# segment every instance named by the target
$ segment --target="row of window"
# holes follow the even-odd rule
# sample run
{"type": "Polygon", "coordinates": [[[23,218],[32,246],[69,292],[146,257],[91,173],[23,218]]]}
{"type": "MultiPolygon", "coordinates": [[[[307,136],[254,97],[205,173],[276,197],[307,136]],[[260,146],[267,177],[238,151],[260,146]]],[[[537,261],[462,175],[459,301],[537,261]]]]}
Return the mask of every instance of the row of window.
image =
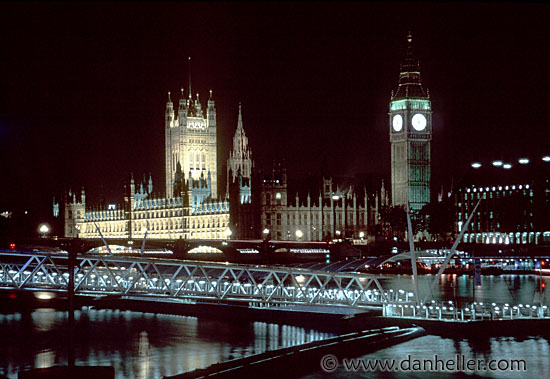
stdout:
{"type": "Polygon", "coordinates": [[[470,193],[471,194],[465,193],[464,196],[464,200],[473,199],[494,199],[492,198],[498,199],[502,197],[511,196],[518,193],[524,196],[528,196],[532,198],[534,195],[532,190],[524,190],[520,192],[516,191],[508,190],[510,191],[493,192],[470,193]],[[490,195],[488,197],[487,193],[490,195]]]}
{"type": "MultiPolygon", "coordinates": [[[[148,222],[137,222],[133,223],[132,231],[137,232],[142,232],[146,227],[149,231],[168,230],[178,229],[181,230],[183,226],[182,219],[169,220],[169,219],[162,222],[158,221],[148,222]]],[[[200,219],[198,220],[192,219],[190,225],[192,230],[194,229],[217,228],[223,231],[228,227],[228,217],[218,217],[216,218],[200,219]]],[[[98,225],[101,231],[106,237],[112,233],[117,233],[126,232],[127,228],[127,221],[121,221],[119,222],[111,222],[101,223],[98,225]]],[[[96,226],[90,223],[86,223],[81,226],[83,234],[97,234],[96,226]]]]}
{"type": "MultiPolygon", "coordinates": [[[[307,217],[307,214],[299,213],[301,214],[287,214],[286,220],[288,225],[300,225],[305,224],[309,221],[315,224],[319,224],[321,220],[320,214],[313,214],[311,218],[307,217]]],[[[329,211],[322,216],[324,216],[322,221],[326,224],[330,224],[333,216],[329,211]]],[[[273,225],[274,223],[273,218],[274,214],[266,213],[266,225],[273,225]]],[[[343,224],[343,216],[344,216],[342,212],[336,212],[336,224],[343,224]]],[[[365,217],[362,212],[358,214],[357,220],[359,224],[364,224],[365,217]]],[[[276,217],[276,225],[281,225],[282,219],[281,214],[277,212],[276,217]]],[[[353,221],[354,213],[352,212],[347,212],[347,219],[349,223],[352,219],[353,221]]]]}
{"type": "Polygon", "coordinates": [[[143,219],[158,218],[177,217],[181,217],[182,215],[182,209],[178,209],[174,210],[154,211],[140,211],[133,213],[135,217],[135,219],[143,219]]]}

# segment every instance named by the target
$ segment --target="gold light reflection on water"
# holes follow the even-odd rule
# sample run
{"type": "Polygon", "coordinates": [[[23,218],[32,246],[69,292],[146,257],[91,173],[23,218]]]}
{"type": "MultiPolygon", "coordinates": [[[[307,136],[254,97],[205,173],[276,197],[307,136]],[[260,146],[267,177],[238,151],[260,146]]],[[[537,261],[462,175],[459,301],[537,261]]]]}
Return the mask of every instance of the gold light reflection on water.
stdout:
{"type": "MultiPolygon", "coordinates": [[[[76,323],[77,335],[75,341],[76,365],[91,365],[114,366],[116,378],[130,377],[145,378],[169,376],[204,368],[216,363],[239,358],[297,344],[328,337],[329,333],[317,333],[312,330],[298,327],[259,322],[244,325],[208,320],[200,320],[195,317],[155,315],[138,312],[83,309],[78,314],[76,323]],[[120,330],[120,325],[124,325],[125,332],[120,330]],[[87,336],[83,341],[79,336],[81,335],[87,336]]],[[[67,317],[65,312],[58,312],[51,309],[42,309],[31,313],[32,327],[40,332],[47,331],[56,335],[44,346],[35,346],[32,356],[36,367],[46,368],[58,364],[66,364],[66,347],[64,339],[67,317]]],[[[8,326],[19,322],[15,315],[1,315],[0,320],[1,325],[8,326]]],[[[18,368],[21,363],[14,360],[13,365],[18,368]]],[[[19,342],[20,349],[25,343],[19,342]]]]}
{"type": "Polygon", "coordinates": [[[36,330],[40,331],[45,332],[53,330],[56,326],[62,322],[63,317],[63,313],[50,308],[44,308],[38,309],[32,313],[32,319],[34,323],[36,330]]]}
{"type": "Polygon", "coordinates": [[[35,362],[34,366],[37,368],[46,368],[51,367],[54,365],[55,359],[55,352],[51,349],[45,349],[36,354],[35,358],[35,362]]]}

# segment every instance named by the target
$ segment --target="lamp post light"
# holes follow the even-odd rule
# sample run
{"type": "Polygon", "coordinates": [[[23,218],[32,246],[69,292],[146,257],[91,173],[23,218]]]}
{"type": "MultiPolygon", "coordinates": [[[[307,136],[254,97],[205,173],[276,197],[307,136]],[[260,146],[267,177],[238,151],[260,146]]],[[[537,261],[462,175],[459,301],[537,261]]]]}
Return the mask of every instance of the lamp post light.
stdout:
{"type": "Polygon", "coordinates": [[[298,231],[297,229],[295,233],[296,239],[296,240],[300,240],[303,236],[303,232],[302,231],[298,229],[298,231]]]}
{"type": "Polygon", "coordinates": [[[230,228],[227,228],[224,232],[224,234],[226,238],[226,239],[230,239],[230,238],[232,234],[232,232],[230,228]]]}
{"type": "Polygon", "coordinates": [[[41,224],[39,227],[39,232],[41,233],[42,237],[42,238],[46,238],[46,236],[49,232],[50,231],[50,227],[46,224],[41,224]]]}

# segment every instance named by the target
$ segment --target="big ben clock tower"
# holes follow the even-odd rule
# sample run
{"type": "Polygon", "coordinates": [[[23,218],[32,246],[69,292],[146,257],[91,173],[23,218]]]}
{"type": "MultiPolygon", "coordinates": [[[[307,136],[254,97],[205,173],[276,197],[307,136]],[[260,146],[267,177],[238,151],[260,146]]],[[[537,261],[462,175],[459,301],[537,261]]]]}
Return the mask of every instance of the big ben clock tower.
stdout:
{"type": "Polygon", "coordinates": [[[391,176],[392,202],[394,206],[405,205],[408,199],[411,210],[418,211],[430,201],[431,159],[432,121],[431,103],[428,92],[422,87],[419,64],[413,55],[412,46],[412,37],[409,31],[407,38],[407,49],[406,56],[400,67],[399,83],[396,92],[392,91],[392,95],[389,108],[389,129],[391,149],[391,176]]]}

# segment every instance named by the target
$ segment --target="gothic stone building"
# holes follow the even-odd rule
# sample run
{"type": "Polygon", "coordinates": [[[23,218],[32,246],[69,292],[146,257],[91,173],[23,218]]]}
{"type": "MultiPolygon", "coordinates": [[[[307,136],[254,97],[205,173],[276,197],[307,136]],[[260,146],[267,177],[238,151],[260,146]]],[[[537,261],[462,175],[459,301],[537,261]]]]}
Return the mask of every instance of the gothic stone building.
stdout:
{"type": "Polygon", "coordinates": [[[367,226],[377,219],[375,207],[368,207],[368,199],[366,191],[360,196],[351,188],[345,190],[337,189],[331,178],[324,178],[318,198],[312,198],[308,192],[306,199],[300,199],[297,193],[295,199],[289,198],[286,169],[277,164],[270,174],[265,176],[261,182],[260,204],[261,208],[261,226],[263,237],[278,240],[319,241],[328,240],[334,238],[347,238],[362,239],[367,237],[367,226]]]}
{"type": "MultiPolygon", "coordinates": [[[[216,112],[212,90],[204,112],[197,93],[196,100],[192,99],[190,89],[189,96],[186,100],[182,91],[177,116],[169,94],[165,116],[166,188],[166,195],[162,197],[154,197],[151,178],[145,186],[142,182],[137,189],[133,176],[126,187],[123,204],[111,207],[100,206],[90,207],[86,202],[86,197],[83,189],[80,198],[69,192],[64,201],[65,237],[99,238],[101,233],[106,238],[127,239],[142,238],[146,230],[148,238],[167,239],[227,239],[230,228],[229,201],[218,197],[217,178],[217,161],[216,112]]],[[[239,129],[235,135],[244,135],[241,118],[239,129]]]]}
{"type": "Polygon", "coordinates": [[[190,95],[186,99],[183,91],[178,103],[177,116],[169,93],[166,107],[165,122],[166,194],[160,197],[154,195],[152,180],[136,183],[132,177],[126,185],[123,203],[115,206],[91,206],[86,203],[86,196],[83,189],[79,197],[70,192],[65,197],[64,206],[65,236],[95,239],[100,238],[100,232],[105,238],[120,239],[143,238],[144,234],[153,239],[212,239],[241,238],[255,239],[268,237],[277,240],[299,240],[320,241],[335,237],[366,238],[367,227],[377,221],[377,206],[369,207],[366,192],[359,194],[353,189],[339,190],[330,179],[325,179],[321,188],[312,188],[313,193],[319,193],[319,197],[314,199],[308,194],[306,199],[291,201],[288,193],[286,171],[279,167],[266,177],[256,173],[242,120],[242,112],[240,104],[237,125],[227,165],[227,178],[226,197],[220,197],[218,190],[216,111],[211,91],[205,109],[200,103],[198,93],[194,101],[190,95]]]}

